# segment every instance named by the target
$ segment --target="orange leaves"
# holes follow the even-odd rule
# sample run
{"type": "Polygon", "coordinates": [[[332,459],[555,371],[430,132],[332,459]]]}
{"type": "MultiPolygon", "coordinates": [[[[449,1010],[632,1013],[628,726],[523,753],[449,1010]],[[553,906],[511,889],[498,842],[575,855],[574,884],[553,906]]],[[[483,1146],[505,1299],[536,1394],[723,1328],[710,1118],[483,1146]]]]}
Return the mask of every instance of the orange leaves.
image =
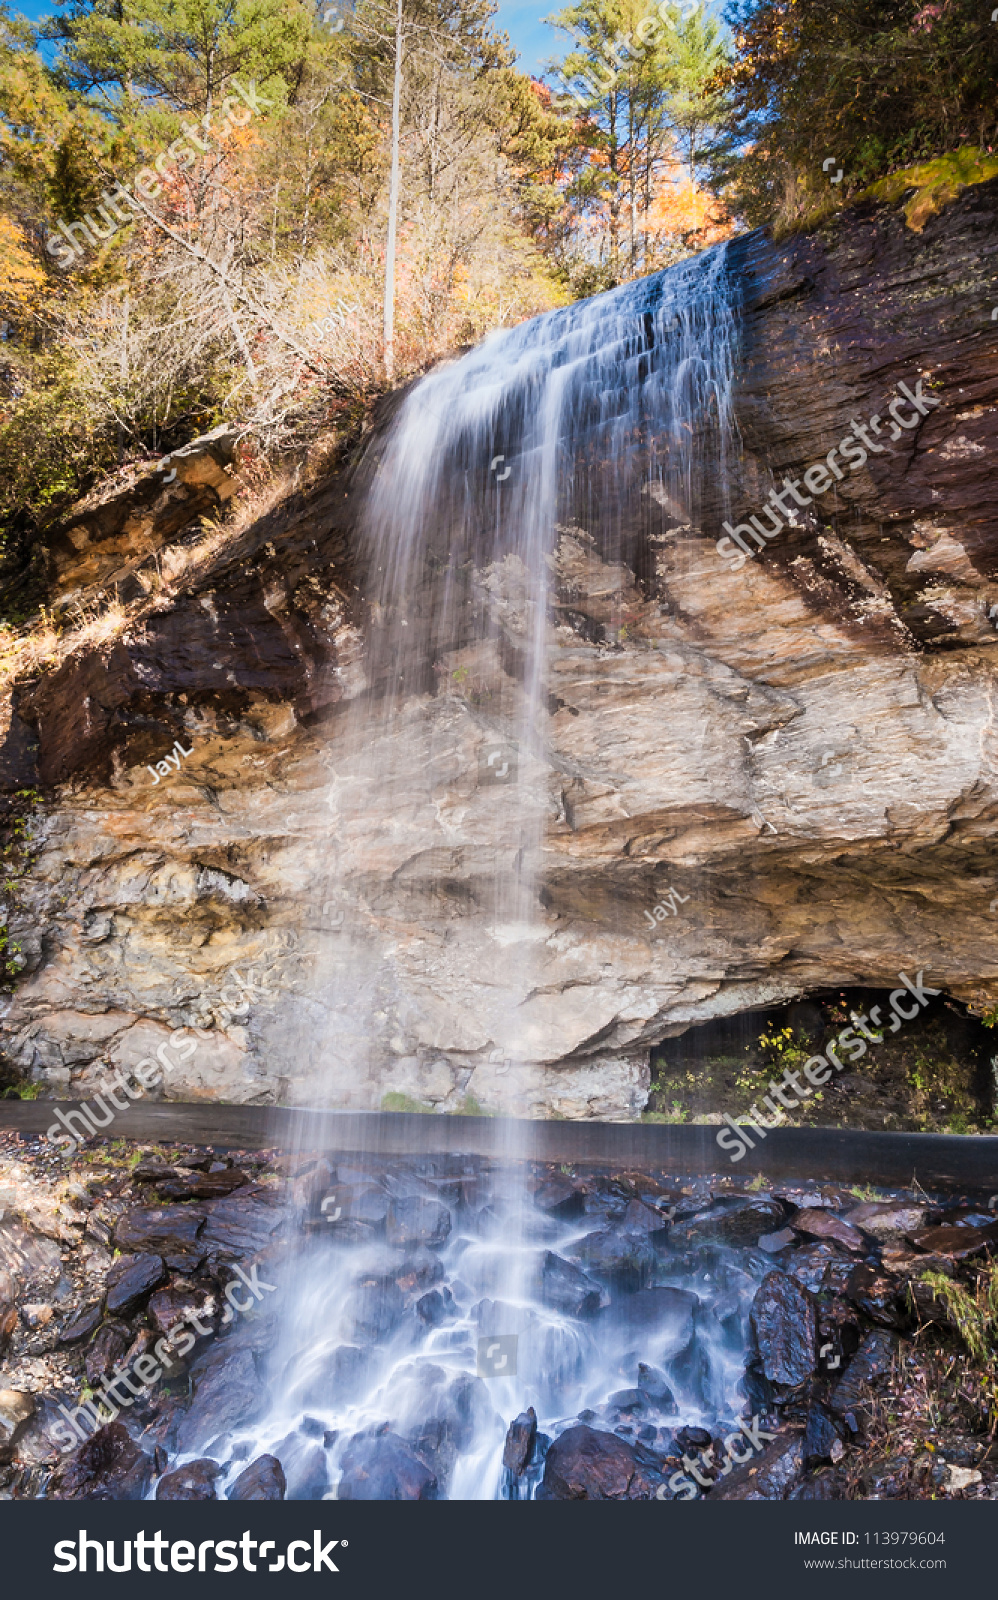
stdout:
{"type": "Polygon", "coordinates": [[[666,182],[659,187],[643,220],[655,249],[678,237],[703,249],[731,235],[733,223],[715,196],[705,189],[692,186],[687,176],[677,183],[666,182]]]}
{"type": "Polygon", "coordinates": [[[46,275],[34,263],[29,253],[25,237],[19,226],[8,218],[0,215],[0,307],[12,316],[30,314],[46,284],[46,275]]]}

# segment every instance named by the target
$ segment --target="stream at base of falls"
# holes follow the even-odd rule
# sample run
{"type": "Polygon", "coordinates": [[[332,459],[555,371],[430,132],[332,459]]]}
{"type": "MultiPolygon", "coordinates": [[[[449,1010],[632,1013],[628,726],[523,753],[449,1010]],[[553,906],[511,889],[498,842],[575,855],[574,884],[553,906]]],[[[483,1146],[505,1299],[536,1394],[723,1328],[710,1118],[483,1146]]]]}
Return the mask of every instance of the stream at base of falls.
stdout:
{"type": "Polygon", "coordinates": [[[211,1405],[199,1422],[197,1397],[183,1425],[188,1459],[208,1455],[223,1464],[217,1492],[230,1490],[251,1461],[276,1458],[292,1499],[483,1499],[692,1498],[765,1449],[779,1456],[772,1471],[802,1477],[806,1437],[816,1436],[815,1460],[836,1459],[836,1442],[853,1430],[860,1391],[842,1396],[841,1369],[851,1356],[862,1385],[864,1349],[883,1365],[885,1327],[903,1325],[904,1312],[878,1273],[878,1254],[895,1229],[928,1217],[924,1196],[888,1199],[863,1207],[841,1189],[732,1190],[732,1179],[677,1178],[498,1163],[462,1156],[392,1160],[351,1156],[337,1164],[302,1156],[292,1166],[297,1248],[270,1249],[264,1270],[279,1293],[278,1313],[238,1325],[218,1348],[252,1352],[263,1385],[247,1402],[247,1415],[212,1438],[219,1420],[211,1405]],[[879,1235],[847,1220],[851,1208],[879,1235]]]}

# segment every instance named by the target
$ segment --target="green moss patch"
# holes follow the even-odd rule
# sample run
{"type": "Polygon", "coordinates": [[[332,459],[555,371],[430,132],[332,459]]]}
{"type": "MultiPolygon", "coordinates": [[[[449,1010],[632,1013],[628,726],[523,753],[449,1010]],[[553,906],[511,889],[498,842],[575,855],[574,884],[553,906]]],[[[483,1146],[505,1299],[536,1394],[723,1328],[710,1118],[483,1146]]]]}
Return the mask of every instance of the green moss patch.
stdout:
{"type": "Polygon", "coordinates": [[[984,155],[978,151],[966,147],[958,151],[902,170],[872,184],[858,198],[869,198],[889,202],[896,202],[907,196],[904,212],[907,224],[913,231],[920,232],[929,218],[955,199],[966,187],[998,177],[998,157],[984,155]]]}

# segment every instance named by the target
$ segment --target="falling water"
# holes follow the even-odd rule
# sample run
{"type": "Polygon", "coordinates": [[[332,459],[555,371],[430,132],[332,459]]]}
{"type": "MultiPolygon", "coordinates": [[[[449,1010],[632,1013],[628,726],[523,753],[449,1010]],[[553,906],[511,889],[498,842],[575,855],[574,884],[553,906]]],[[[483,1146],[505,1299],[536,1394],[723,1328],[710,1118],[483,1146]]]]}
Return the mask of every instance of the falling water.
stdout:
{"type": "MultiPolygon", "coordinates": [[[[548,1435],[582,1411],[612,1417],[611,1395],[637,1381],[637,1362],[653,1373],[672,1424],[738,1414],[747,1304],[760,1272],[716,1255],[693,1284],[689,1262],[663,1259],[650,1268],[648,1239],[635,1248],[639,1266],[594,1276],[587,1288],[547,1257],[572,1258],[585,1235],[626,1222],[626,1197],[594,1187],[581,1217],[542,1213],[529,1197],[513,1118],[536,1112],[539,1042],[526,1005],[547,931],[538,888],[545,833],[565,777],[549,735],[549,670],[571,619],[570,597],[556,596],[552,577],[560,539],[573,537],[607,573],[643,573],[642,528],[663,515],[678,534],[725,513],[736,317],[724,246],[666,272],[496,334],[465,357],[436,369],[409,391],[370,462],[358,584],[371,609],[353,665],[341,668],[342,709],[330,753],[330,861],[318,887],[321,969],[300,1059],[303,1089],[313,1104],[372,1109],[411,1065],[403,1035],[419,1028],[396,956],[418,962],[441,1007],[433,1032],[447,1040],[448,975],[462,959],[484,1045],[453,1039],[453,1053],[477,1056],[470,1084],[496,1119],[493,1159],[462,1163],[415,1156],[392,1171],[361,1157],[332,1169],[319,1161],[298,1180],[305,1238],[284,1290],[283,1333],[271,1370],[271,1405],[235,1451],[270,1449],[286,1464],[290,1495],[326,1494],[361,1480],[379,1494],[377,1429],[431,1454],[442,1493],[458,1499],[533,1492],[536,1471],[512,1490],[500,1464],[506,1424],[531,1403],[548,1435]],[[482,1373],[480,1339],[515,1339],[516,1376],[505,1376],[500,1352],[482,1373]],[[459,902],[437,918],[432,896],[443,892],[459,902]]],[[[638,1232],[667,1226],[663,1196],[643,1210],[638,1232]]]]}
{"type": "MultiPolygon", "coordinates": [[[[536,890],[546,828],[558,809],[567,771],[550,743],[550,671],[573,628],[570,598],[553,604],[552,567],[560,541],[571,535],[615,585],[645,570],[643,530],[665,518],[678,534],[725,510],[736,314],[724,246],[669,271],[497,334],[462,359],[435,370],[408,393],[380,450],[360,530],[359,585],[370,604],[363,669],[345,673],[347,701],[332,746],[330,856],[319,900],[329,915],[315,998],[326,1013],[300,1050],[313,1055],[306,1102],[370,1108],[399,1080],[397,1039],[413,1009],[395,960],[424,944],[423,970],[432,981],[435,940],[464,968],[462,988],[437,995],[442,1012],[473,1006],[479,1033],[489,1037],[469,1090],[487,1111],[532,1113],[536,1088],[536,1029],[524,1012],[546,931],[536,890]]],[[[438,1018],[425,1031],[446,1037],[438,1018]]]]}

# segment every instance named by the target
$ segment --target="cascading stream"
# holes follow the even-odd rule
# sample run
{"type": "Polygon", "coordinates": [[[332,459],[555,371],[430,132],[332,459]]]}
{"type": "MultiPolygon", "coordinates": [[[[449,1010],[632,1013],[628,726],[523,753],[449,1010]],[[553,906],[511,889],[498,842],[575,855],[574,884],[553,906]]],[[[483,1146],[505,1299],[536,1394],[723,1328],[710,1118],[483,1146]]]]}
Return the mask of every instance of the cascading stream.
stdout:
{"type": "Polygon", "coordinates": [[[462,359],[435,370],[408,393],[381,448],[362,523],[361,587],[371,605],[362,676],[351,678],[331,753],[330,856],[318,884],[321,962],[298,1053],[311,1103],[361,1108],[379,1105],[379,1085],[411,1069],[404,1036],[421,1031],[392,955],[416,950],[432,975],[436,949],[455,932],[434,927],[420,898],[428,875],[452,873],[454,894],[465,896],[469,975],[485,1047],[472,1050],[464,1109],[496,1113],[494,1153],[486,1171],[470,1162],[465,1175],[425,1160],[381,1177],[367,1162],[314,1169],[299,1184],[305,1241],[288,1270],[268,1415],[252,1429],[253,1448],[274,1451],[289,1473],[289,1494],[308,1497],[335,1490],[393,1497],[385,1452],[436,1464],[437,1492],[461,1499],[534,1492],[536,1472],[511,1489],[500,1464],[506,1424],[530,1403],[548,1432],[635,1381],[639,1359],[656,1372],[665,1411],[685,1422],[737,1413],[746,1303],[759,1276],[720,1262],[711,1289],[731,1302],[723,1320],[704,1321],[687,1269],[666,1261],[602,1273],[566,1265],[581,1240],[621,1209],[618,1195],[571,1222],[540,1214],[527,1195],[513,1117],[529,1116],[541,1042],[527,1008],[548,931],[537,888],[546,827],[565,779],[548,733],[548,669],[560,635],[552,568],[564,532],[583,539],[608,570],[639,570],[634,513],[660,508],[679,532],[725,504],[736,315],[724,246],[665,272],[495,335],[462,359]],[[515,1340],[516,1377],[481,1368],[480,1339],[515,1340]]]}

